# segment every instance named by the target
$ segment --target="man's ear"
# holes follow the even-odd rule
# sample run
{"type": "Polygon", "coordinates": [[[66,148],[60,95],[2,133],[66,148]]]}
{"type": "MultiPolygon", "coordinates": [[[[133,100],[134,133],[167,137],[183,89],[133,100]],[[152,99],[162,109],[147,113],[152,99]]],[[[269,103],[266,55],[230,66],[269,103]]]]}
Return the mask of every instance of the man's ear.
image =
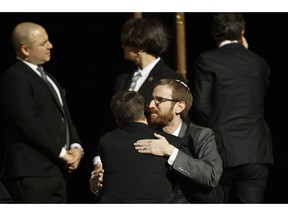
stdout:
{"type": "Polygon", "coordinates": [[[29,52],[30,54],[29,49],[26,45],[21,45],[20,49],[22,54],[22,55],[27,56],[29,56],[29,52]]]}
{"type": "Polygon", "coordinates": [[[186,107],[186,105],[184,101],[179,101],[181,102],[177,102],[175,105],[175,110],[176,114],[180,114],[186,107]]]}

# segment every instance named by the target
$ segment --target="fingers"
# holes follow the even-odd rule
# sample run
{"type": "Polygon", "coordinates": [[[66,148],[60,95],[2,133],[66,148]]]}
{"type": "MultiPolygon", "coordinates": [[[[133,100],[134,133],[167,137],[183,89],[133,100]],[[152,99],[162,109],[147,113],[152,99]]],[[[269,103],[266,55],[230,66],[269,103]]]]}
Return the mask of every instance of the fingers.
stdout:
{"type": "Polygon", "coordinates": [[[157,133],[154,133],[154,136],[157,138],[165,138],[165,137],[157,133]]]}
{"type": "Polygon", "coordinates": [[[150,143],[154,140],[152,139],[140,139],[142,140],[137,140],[137,142],[136,143],[140,145],[148,143],[150,143]]]}
{"type": "Polygon", "coordinates": [[[95,166],[95,170],[98,169],[102,169],[102,163],[98,161],[95,166]]]}
{"type": "Polygon", "coordinates": [[[96,175],[98,173],[104,173],[104,169],[102,168],[102,164],[101,167],[99,167],[95,166],[94,170],[91,172],[91,176],[92,174],[96,175]]]}
{"type": "Polygon", "coordinates": [[[135,145],[135,149],[139,152],[137,153],[143,153],[150,154],[152,153],[151,149],[152,150],[150,146],[150,144],[145,145],[143,144],[144,145],[140,144],[140,146],[138,143],[136,147],[135,145]]]}
{"type": "Polygon", "coordinates": [[[103,169],[99,169],[97,170],[93,170],[91,173],[90,182],[91,180],[98,184],[102,183],[103,181],[104,170],[103,169]]]}
{"type": "Polygon", "coordinates": [[[75,149],[70,149],[68,152],[68,154],[72,156],[75,160],[81,160],[83,156],[83,152],[78,148],[73,148],[75,149]]]}
{"type": "Polygon", "coordinates": [[[95,192],[99,191],[103,185],[102,186],[103,181],[103,177],[104,173],[103,175],[104,170],[102,169],[98,170],[95,170],[91,172],[91,176],[89,181],[90,185],[90,189],[95,192]]]}
{"type": "Polygon", "coordinates": [[[76,170],[78,167],[80,163],[79,161],[69,161],[71,162],[67,162],[66,165],[67,166],[69,170],[76,170]]]}
{"type": "Polygon", "coordinates": [[[90,184],[90,189],[95,192],[100,190],[103,185],[102,184],[102,180],[100,183],[100,180],[99,182],[97,178],[90,178],[89,182],[90,184]]]}
{"type": "Polygon", "coordinates": [[[146,150],[150,150],[151,148],[150,144],[152,143],[138,141],[135,143],[134,144],[136,150],[141,150],[145,151],[146,150]]]}
{"type": "Polygon", "coordinates": [[[99,169],[97,170],[93,170],[91,173],[91,178],[94,177],[96,177],[102,174],[103,176],[104,170],[103,169],[99,169]]]}
{"type": "Polygon", "coordinates": [[[143,139],[141,140],[137,140],[135,144],[134,142],[134,146],[150,146],[150,145],[153,141],[153,139],[143,139]]]}
{"type": "Polygon", "coordinates": [[[76,163],[69,165],[69,169],[72,170],[76,170],[78,168],[79,164],[80,163],[76,163]]]}

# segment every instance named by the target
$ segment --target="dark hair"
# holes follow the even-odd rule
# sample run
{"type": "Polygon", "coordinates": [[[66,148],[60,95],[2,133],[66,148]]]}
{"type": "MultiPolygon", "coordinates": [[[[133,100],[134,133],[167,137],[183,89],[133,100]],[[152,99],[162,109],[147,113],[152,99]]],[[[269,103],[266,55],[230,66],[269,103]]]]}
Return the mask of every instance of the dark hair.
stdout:
{"type": "Polygon", "coordinates": [[[180,101],[183,101],[186,105],[185,109],[180,113],[181,118],[183,119],[187,117],[190,109],[192,105],[193,98],[190,90],[186,83],[183,82],[183,81],[172,79],[161,79],[155,83],[154,87],[156,87],[160,85],[167,85],[172,91],[172,96],[171,94],[172,99],[180,101]]]}
{"type": "Polygon", "coordinates": [[[145,50],[149,54],[153,55],[156,57],[158,57],[166,51],[168,47],[169,43],[168,35],[166,30],[162,23],[155,19],[151,18],[132,18],[127,20],[123,26],[121,36],[122,44],[125,45],[145,50]]]}
{"type": "Polygon", "coordinates": [[[136,121],[141,119],[145,119],[144,110],[145,112],[145,100],[141,94],[137,92],[133,91],[121,91],[117,93],[112,97],[112,98],[110,106],[113,114],[117,121],[120,127],[126,126],[129,122],[131,122],[136,121]]]}
{"type": "Polygon", "coordinates": [[[225,40],[240,40],[242,35],[242,31],[245,31],[245,21],[243,15],[240,13],[216,13],[213,18],[211,29],[212,35],[216,43],[220,43],[225,40]]]}

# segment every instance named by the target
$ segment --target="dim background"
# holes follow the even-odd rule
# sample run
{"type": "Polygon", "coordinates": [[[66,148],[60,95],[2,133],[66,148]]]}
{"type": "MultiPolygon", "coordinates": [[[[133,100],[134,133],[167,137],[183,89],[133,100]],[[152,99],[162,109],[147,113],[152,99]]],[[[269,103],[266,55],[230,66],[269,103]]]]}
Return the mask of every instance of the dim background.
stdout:
{"type": "MultiPolygon", "coordinates": [[[[123,59],[123,51],[121,47],[120,34],[123,23],[133,15],[133,13],[119,12],[108,13],[104,12],[87,13],[73,12],[53,13],[23,12],[15,13],[1,12],[0,17],[0,75],[15,61],[15,55],[11,43],[11,33],[14,26],[20,22],[29,21],[41,24],[47,31],[50,41],[53,45],[51,61],[44,65],[45,69],[54,75],[66,90],[66,95],[72,118],[78,130],[85,151],[85,155],[77,171],[72,174],[68,186],[70,203],[93,203],[94,199],[89,188],[90,173],[93,169],[92,160],[95,153],[98,140],[105,131],[113,123],[113,119],[110,115],[109,105],[113,90],[115,78],[120,74],[130,70],[130,64],[123,59]]],[[[286,137],[287,131],[287,89],[287,81],[288,43],[286,29],[288,18],[288,13],[251,13],[245,12],[244,16],[246,20],[246,38],[249,44],[249,48],[267,60],[271,68],[270,85],[265,106],[266,110],[265,115],[271,130],[274,149],[275,164],[271,166],[271,170],[266,200],[267,203],[288,203],[287,177],[287,158],[288,146],[286,137]]],[[[210,23],[213,13],[190,12],[185,14],[187,67],[187,77],[191,69],[192,63],[196,56],[202,52],[215,48],[210,33],[210,23]]],[[[175,13],[158,12],[160,13],[143,13],[143,17],[153,17],[158,19],[168,28],[171,41],[169,48],[164,57],[166,63],[176,70],[175,21],[175,13]]],[[[0,160],[2,162],[4,137],[3,131],[1,130],[0,147],[0,160]]],[[[3,127],[2,122],[0,122],[1,129],[3,127]]]]}

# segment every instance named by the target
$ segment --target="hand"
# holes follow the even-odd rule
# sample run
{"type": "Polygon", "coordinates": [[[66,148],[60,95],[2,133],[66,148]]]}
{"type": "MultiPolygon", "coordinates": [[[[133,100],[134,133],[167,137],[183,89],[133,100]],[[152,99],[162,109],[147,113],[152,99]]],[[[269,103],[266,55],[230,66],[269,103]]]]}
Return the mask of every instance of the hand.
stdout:
{"type": "Polygon", "coordinates": [[[154,136],[159,139],[147,139],[139,140],[135,143],[134,144],[136,150],[140,153],[150,154],[158,156],[171,156],[172,153],[175,148],[175,147],[169,144],[165,137],[155,133],[154,136]]]}
{"type": "Polygon", "coordinates": [[[68,171],[70,173],[76,170],[78,167],[80,163],[82,156],[83,156],[82,149],[78,148],[75,148],[68,150],[63,159],[65,162],[65,167],[68,171]]]}
{"type": "Polygon", "coordinates": [[[93,193],[97,195],[102,187],[103,185],[103,181],[104,171],[102,165],[102,163],[98,162],[97,162],[95,166],[95,169],[91,172],[91,176],[89,181],[90,185],[90,189],[93,193]]]}

